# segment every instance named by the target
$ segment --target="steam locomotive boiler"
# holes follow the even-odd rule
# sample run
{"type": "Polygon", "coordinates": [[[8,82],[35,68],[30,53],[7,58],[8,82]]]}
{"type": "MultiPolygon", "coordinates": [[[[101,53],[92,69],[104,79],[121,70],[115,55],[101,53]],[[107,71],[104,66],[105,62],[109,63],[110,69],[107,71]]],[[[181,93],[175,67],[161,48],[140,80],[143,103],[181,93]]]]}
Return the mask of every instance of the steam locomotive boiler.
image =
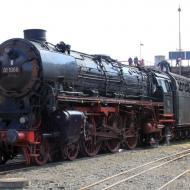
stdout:
{"type": "Polygon", "coordinates": [[[0,45],[0,65],[1,69],[0,84],[0,163],[4,163],[9,159],[14,158],[18,153],[23,152],[27,164],[34,162],[41,165],[48,161],[60,158],[72,160],[75,159],[80,151],[85,155],[89,156],[93,156],[97,154],[101,148],[106,149],[112,152],[116,152],[120,147],[132,149],[136,147],[138,142],[151,144],[162,139],[167,137],[173,126],[174,121],[173,116],[173,110],[164,107],[164,101],[169,101],[172,93],[170,89],[171,83],[171,79],[166,75],[157,71],[148,70],[143,68],[131,67],[124,65],[108,56],[102,55],[92,55],[70,50],[70,46],[62,42],[56,45],[46,42],[45,31],[38,29],[24,30],[24,39],[17,38],[8,40],[4,42],[0,45]],[[166,91],[162,86],[164,83],[166,91]]]}

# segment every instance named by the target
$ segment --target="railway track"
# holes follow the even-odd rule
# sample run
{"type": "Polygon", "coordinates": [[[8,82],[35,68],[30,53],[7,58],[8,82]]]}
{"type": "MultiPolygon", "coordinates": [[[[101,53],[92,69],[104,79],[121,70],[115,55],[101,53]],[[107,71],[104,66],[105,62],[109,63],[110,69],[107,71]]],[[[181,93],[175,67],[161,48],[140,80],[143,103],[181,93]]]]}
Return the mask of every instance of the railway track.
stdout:
{"type": "MultiPolygon", "coordinates": [[[[170,163],[178,160],[190,155],[190,149],[188,149],[183,151],[167,156],[152,161],[130,169],[117,174],[101,180],[87,186],[80,188],[80,190],[102,189],[101,190],[111,189],[118,186],[116,185],[118,185],[138,177],[139,176],[157,168],[161,167],[170,163]]],[[[39,169],[39,167],[40,166],[25,166],[23,161],[18,161],[14,162],[4,165],[0,166],[0,178],[5,174],[26,171],[30,170],[39,169]]],[[[190,171],[190,169],[179,174],[174,178],[170,181],[169,181],[157,190],[161,190],[164,189],[173,182],[180,177],[184,175],[188,172],[190,171]]],[[[40,168],[45,167],[50,167],[54,165],[56,166],[60,164],[63,164],[63,161],[59,162],[57,162],[49,163],[44,166],[40,167],[40,168]]],[[[85,159],[87,158],[82,158],[78,160],[85,159]]],[[[65,161],[67,162],[65,163],[69,162],[71,161],[65,161]]]]}
{"type": "Polygon", "coordinates": [[[0,165],[0,175],[2,175],[13,172],[21,170],[25,170],[23,169],[28,168],[25,164],[25,162],[23,161],[16,161],[14,162],[2,165],[0,165]]]}
{"type": "MultiPolygon", "coordinates": [[[[29,166],[25,164],[25,161],[21,158],[22,159],[18,158],[20,159],[15,159],[11,161],[8,162],[8,163],[1,165],[0,166],[0,176],[11,173],[18,171],[17,172],[29,170],[38,169],[44,167],[50,167],[56,165],[54,166],[65,163],[69,163],[72,162],[67,160],[61,161],[50,162],[44,165],[45,166],[31,165],[29,166]]],[[[75,162],[85,159],[93,159],[90,157],[82,157],[75,160],[75,162]]],[[[100,157],[111,154],[112,153],[107,153],[109,154],[104,154],[98,155],[95,157],[100,157]]]]}
{"type": "MultiPolygon", "coordinates": [[[[80,188],[80,190],[85,190],[98,189],[105,190],[113,188],[123,183],[133,179],[136,178],[141,175],[149,172],[150,171],[163,166],[176,161],[185,157],[190,156],[190,149],[187,149],[187,150],[179,152],[175,154],[170,155],[165,157],[160,158],[147,163],[141,165],[134,168],[129,169],[117,174],[111,176],[101,180],[80,188]]],[[[164,188],[175,180],[180,177],[186,173],[190,171],[190,169],[183,172],[175,178],[172,180],[163,185],[159,190],[163,189],[164,188]]]]}
{"type": "Polygon", "coordinates": [[[188,173],[190,172],[190,168],[186,170],[179,174],[175,177],[163,185],[159,188],[156,190],[162,190],[168,186],[176,180],[188,173]]]}

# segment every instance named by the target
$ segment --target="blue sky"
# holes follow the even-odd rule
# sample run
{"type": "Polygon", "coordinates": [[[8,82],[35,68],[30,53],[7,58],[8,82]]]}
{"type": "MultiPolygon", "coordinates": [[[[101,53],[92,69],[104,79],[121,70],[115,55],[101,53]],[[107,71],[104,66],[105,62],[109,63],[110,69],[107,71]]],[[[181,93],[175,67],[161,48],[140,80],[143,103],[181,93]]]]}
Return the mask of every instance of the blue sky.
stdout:
{"type": "Polygon", "coordinates": [[[181,28],[182,50],[190,50],[190,24],[189,20],[190,16],[190,0],[31,0],[33,1],[25,0],[1,0],[1,9],[0,13],[1,19],[1,28],[0,43],[10,38],[17,37],[23,37],[23,30],[31,28],[41,28],[47,30],[47,40],[54,43],[61,41],[71,44],[72,49],[88,53],[95,54],[99,53],[108,55],[119,60],[127,60],[129,56],[139,56],[140,52],[140,43],[144,44],[141,48],[141,54],[144,59],[153,62],[155,55],[164,55],[168,58],[168,52],[178,50],[178,8],[180,3],[181,9],[181,28]]]}

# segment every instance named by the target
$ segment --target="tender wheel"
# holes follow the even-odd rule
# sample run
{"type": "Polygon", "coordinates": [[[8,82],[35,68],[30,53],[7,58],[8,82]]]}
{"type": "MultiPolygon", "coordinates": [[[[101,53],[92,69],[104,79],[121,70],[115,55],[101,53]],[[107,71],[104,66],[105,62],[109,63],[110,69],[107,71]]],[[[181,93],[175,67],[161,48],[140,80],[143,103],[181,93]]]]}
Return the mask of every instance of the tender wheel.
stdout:
{"type": "Polygon", "coordinates": [[[34,151],[36,155],[35,157],[35,161],[38,165],[42,165],[46,164],[49,160],[50,159],[49,146],[48,141],[46,139],[42,139],[42,137],[39,137],[36,139],[37,143],[34,147],[34,151]]]}
{"type": "MultiPolygon", "coordinates": [[[[108,116],[107,123],[109,127],[110,125],[110,129],[111,127],[113,131],[115,130],[119,130],[121,123],[121,119],[119,115],[114,113],[115,114],[111,114],[108,116]]],[[[121,144],[120,139],[110,139],[106,141],[106,145],[109,151],[113,153],[118,152],[119,149],[121,144]]],[[[111,133],[113,132],[111,131],[110,131],[111,133]]]]}
{"type": "Polygon", "coordinates": [[[62,150],[62,157],[72,161],[73,160],[77,158],[79,151],[79,144],[77,141],[76,143],[72,143],[68,145],[65,145],[62,150]]]}

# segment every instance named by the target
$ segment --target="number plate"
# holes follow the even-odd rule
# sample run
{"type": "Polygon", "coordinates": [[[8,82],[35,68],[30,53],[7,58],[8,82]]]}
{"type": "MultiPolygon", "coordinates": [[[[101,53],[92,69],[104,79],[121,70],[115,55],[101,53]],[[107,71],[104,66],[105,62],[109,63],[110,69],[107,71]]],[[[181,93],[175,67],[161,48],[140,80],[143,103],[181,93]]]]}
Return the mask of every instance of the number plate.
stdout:
{"type": "Polygon", "coordinates": [[[1,71],[3,75],[4,74],[15,73],[20,73],[20,68],[16,66],[12,66],[14,67],[2,67],[1,71]]]}

